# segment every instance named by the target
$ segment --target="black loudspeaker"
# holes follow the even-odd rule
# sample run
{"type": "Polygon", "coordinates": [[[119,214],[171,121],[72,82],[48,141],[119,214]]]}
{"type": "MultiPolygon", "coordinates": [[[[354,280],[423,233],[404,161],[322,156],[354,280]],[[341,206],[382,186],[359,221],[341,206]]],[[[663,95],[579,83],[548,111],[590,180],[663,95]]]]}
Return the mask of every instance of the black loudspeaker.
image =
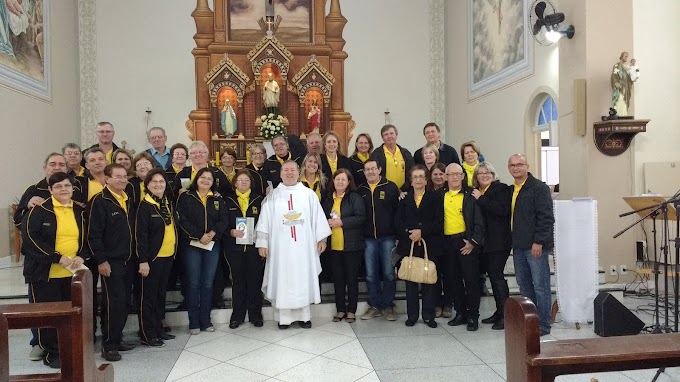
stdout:
{"type": "Polygon", "coordinates": [[[600,292],[594,301],[594,330],[597,335],[604,337],[614,336],[633,335],[639,334],[644,326],[644,322],[642,321],[619,301],[609,293],[605,292],[600,292]]]}

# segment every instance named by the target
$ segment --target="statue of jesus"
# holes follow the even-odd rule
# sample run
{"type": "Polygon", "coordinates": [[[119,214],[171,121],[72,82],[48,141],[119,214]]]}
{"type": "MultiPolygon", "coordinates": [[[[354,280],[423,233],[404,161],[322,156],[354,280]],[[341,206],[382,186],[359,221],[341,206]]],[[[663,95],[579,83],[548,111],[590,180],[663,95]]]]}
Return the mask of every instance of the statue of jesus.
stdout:
{"type": "Polygon", "coordinates": [[[270,72],[268,76],[268,79],[265,84],[263,90],[263,101],[265,109],[266,114],[271,114],[269,113],[277,114],[278,105],[280,97],[280,88],[277,82],[273,79],[273,74],[270,72]]]}

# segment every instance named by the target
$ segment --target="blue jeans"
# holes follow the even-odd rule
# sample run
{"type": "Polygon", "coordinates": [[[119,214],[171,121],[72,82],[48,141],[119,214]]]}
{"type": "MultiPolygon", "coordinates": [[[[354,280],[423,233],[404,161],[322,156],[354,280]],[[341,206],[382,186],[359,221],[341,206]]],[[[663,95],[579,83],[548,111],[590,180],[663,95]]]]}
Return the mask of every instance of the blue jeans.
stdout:
{"type": "Polygon", "coordinates": [[[535,258],[531,255],[531,249],[521,249],[513,248],[513,259],[516,277],[517,282],[519,286],[521,295],[527,297],[536,305],[540,322],[540,328],[549,332],[551,328],[552,318],[551,314],[552,302],[550,282],[549,254],[551,250],[543,249],[541,257],[535,258]]]}
{"type": "Polygon", "coordinates": [[[396,289],[396,283],[394,271],[394,265],[392,262],[392,249],[394,248],[396,240],[394,236],[390,236],[377,239],[369,238],[365,239],[366,248],[365,249],[366,281],[369,297],[368,305],[381,310],[387,308],[392,307],[396,289]],[[382,274],[382,289],[380,282],[382,274]]]}
{"type": "Polygon", "coordinates": [[[199,248],[188,245],[186,246],[183,254],[185,278],[186,281],[185,298],[187,305],[190,329],[205,329],[212,326],[210,318],[213,298],[212,293],[214,279],[218,263],[220,250],[219,243],[216,242],[211,251],[204,250],[199,248]]]}

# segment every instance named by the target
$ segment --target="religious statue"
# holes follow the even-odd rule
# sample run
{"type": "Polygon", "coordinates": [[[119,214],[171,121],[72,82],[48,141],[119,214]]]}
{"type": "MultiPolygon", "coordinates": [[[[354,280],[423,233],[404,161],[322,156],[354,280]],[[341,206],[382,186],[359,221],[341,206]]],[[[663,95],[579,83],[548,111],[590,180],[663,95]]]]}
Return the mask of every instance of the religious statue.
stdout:
{"type": "MultiPolygon", "coordinates": [[[[639,76],[637,71],[635,77],[631,76],[631,68],[628,64],[628,52],[622,52],[619,61],[613,67],[611,77],[611,84],[613,93],[612,98],[612,107],[616,112],[616,116],[627,116],[629,115],[628,111],[630,106],[630,100],[632,95],[633,83],[639,76]]],[[[636,66],[634,70],[638,70],[636,66]]]]}
{"type": "Polygon", "coordinates": [[[317,105],[317,101],[315,99],[312,104],[312,107],[307,117],[308,121],[308,132],[314,132],[319,133],[320,123],[320,118],[321,116],[320,111],[317,105]]]}
{"type": "Polygon", "coordinates": [[[268,76],[268,79],[265,84],[263,90],[263,101],[265,108],[266,114],[278,114],[278,105],[280,97],[280,88],[278,84],[274,79],[271,71],[268,76]]]}
{"type": "Polygon", "coordinates": [[[232,107],[229,99],[227,99],[221,112],[221,127],[226,137],[233,137],[237,130],[237,121],[234,109],[232,107]]]}

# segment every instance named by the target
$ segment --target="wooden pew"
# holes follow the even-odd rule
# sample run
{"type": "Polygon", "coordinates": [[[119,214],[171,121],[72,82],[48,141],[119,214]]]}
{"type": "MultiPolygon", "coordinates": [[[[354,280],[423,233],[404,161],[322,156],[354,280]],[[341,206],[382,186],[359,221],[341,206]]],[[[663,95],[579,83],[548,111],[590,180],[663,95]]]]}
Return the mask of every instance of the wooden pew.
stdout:
{"type": "Polygon", "coordinates": [[[114,377],[113,368],[110,364],[103,364],[97,368],[94,357],[94,347],[92,327],[93,314],[92,305],[93,297],[92,276],[90,271],[79,270],[75,274],[71,285],[72,301],[43,303],[5,305],[0,307],[0,377],[1,381],[42,382],[52,381],[73,382],[112,382],[114,377]],[[39,327],[55,327],[58,333],[60,357],[61,361],[61,373],[22,375],[9,376],[9,351],[7,339],[8,329],[38,328],[39,327]]]}
{"type": "Polygon", "coordinates": [[[603,372],[680,366],[680,333],[612,337],[564,340],[540,342],[539,331],[539,319],[534,304],[526,297],[514,296],[507,300],[504,311],[505,325],[506,371],[507,382],[551,382],[559,375],[603,372]]]}

